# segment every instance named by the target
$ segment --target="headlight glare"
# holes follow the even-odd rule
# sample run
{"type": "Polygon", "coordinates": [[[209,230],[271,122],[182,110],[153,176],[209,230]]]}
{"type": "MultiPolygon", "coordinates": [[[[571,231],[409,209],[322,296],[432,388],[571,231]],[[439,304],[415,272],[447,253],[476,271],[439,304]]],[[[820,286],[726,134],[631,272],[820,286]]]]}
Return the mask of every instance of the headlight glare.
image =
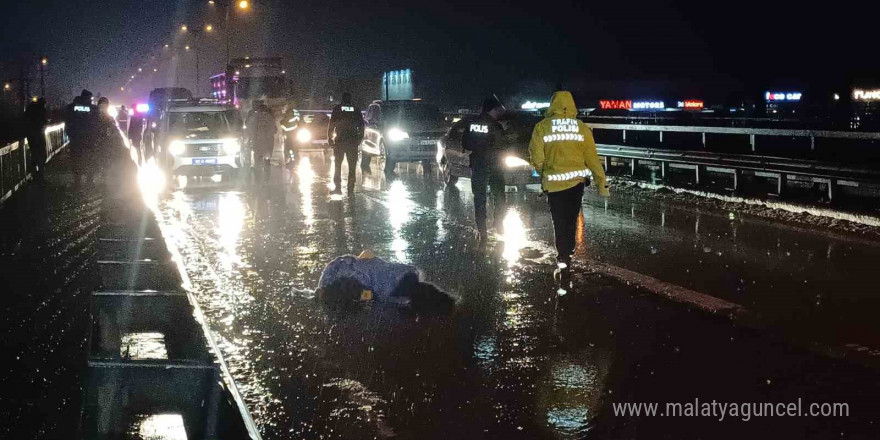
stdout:
{"type": "Polygon", "coordinates": [[[509,168],[526,167],[530,165],[527,161],[518,157],[514,156],[506,156],[504,159],[505,166],[509,168]]]}
{"type": "Polygon", "coordinates": [[[185,151],[185,145],[182,141],[178,140],[173,140],[169,145],[169,152],[173,155],[178,156],[182,155],[185,151]]]}
{"type": "Polygon", "coordinates": [[[392,141],[400,141],[405,139],[409,139],[409,134],[406,132],[398,128],[393,128],[388,131],[388,139],[392,141]]]}
{"type": "Polygon", "coordinates": [[[240,143],[238,139],[223,139],[223,149],[226,154],[235,154],[239,152],[241,148],[240,143]]]}
{"type": "Polygon", "coordinates": [[[311,132],[307,129],[303,128],[303,129],[299,130],[296,135],[296,140],[301,143],[307,143],[311,141],[312,140],[312,136],[311,132]]]}

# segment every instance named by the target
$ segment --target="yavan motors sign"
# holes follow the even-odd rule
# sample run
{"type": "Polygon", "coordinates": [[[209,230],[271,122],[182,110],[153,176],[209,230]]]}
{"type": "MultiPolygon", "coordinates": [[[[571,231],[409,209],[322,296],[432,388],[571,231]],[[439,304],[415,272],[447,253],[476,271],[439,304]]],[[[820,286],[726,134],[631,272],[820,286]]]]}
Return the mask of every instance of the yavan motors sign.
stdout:
{"type": "Polygon", "coordinates": [[[606,110],[665,110],[665,103],[662,101],[644,101],[622,100],[600,100],[599,103],[601,109],[606,110]]]}
{"type": "Polygon", "coordinates": [[[880,100],[880,89],[867,90],[859,89],[854,89],[852,95],[853,99],[857,101],[875,101],[880,100]]]}

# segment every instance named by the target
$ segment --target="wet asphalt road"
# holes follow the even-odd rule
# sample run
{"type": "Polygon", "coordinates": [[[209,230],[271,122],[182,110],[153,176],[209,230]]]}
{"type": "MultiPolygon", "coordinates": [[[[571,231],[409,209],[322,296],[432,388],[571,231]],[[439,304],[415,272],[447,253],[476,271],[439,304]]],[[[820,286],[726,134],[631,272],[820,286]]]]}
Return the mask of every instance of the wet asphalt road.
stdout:
{"type": "MultiPolygon", "coordinates": [[[[480,250],[474,241],[468,180],[449,190],[411,164],[390,181],[376,173],[366,175],[353,198],[330,200],[330,159],[314,154],[300,163],[290,182],[277,168],[269,187],[192,181],[160,202],[165,232],[179,247],[197,295],[225,357],[265,438],[711,438],[877,438],[880,382],[877,371],[798,350],[772,334],[737,327],[728,320],[658,298],[618,280],[587,272],[577,273],[573,292],[557,298],[552,280],[551,225],[544,201],[536,193],[508,194],[511,207],[505,219],[505,237],[480,250]],[[421,267],[429,280],[461,299],[451,316],[418,316],[398,307],[373,304],[344,315],[322,309],[305,289],[315,286],[323,265],[333,257],[363,250],[421,267]],[[614,415],[614,402],[691,402],[695,400],[727,402],[840,402],[850,404],[850,417],[753,418],[749,421],[711,418],[627,417],[614,415]]],[[[787,289],[804,280],[827,287],[854,275],[870,282],[870,272],[836,260],[836,256],[870,257],[876,251],[871,246],[727,216],[666,206],[620,194],[607,205],[588,196],[585,234],[577,253],[713,294],[791,321],[819,310],[808,293],[787,289]],[[836,240],[828,254],[819,254],[825,239],[836,240]]],[[[836,322],[819,313],[816,322],[836,322]]],[[[869,334],[876,326],[861,320],[869,334]]]]}
{"type": "Polygon", "coordinates": [[[66,171],[66,157],[62,154],[50,164],[47,179],[42,183],[30,183],[0,208],[0,332],[3,350],[0,365],[0,439],[70,438],[76,432],[80,415],[81,382],[87,357],[86,344],[89,325],[89,294],[99,284],[94,262],[101,197],[95,185],[72,188],[70,175],[66,171]]]}

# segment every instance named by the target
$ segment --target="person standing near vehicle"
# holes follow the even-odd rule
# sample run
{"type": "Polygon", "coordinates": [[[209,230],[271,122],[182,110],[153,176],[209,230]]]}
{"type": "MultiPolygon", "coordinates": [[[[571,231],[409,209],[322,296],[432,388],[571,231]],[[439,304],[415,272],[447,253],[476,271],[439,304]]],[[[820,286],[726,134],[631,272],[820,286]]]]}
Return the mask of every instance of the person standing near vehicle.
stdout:
{"type": "Polygon", "coordinates": [[[577,119],[577,108],[570,91],[556,91],[542,121],[535,125],[529,146],[531,163],[541,176],[542,188],[547,195],[549,207],[554,227],[558,269],[555,274],[563,289],[568,289],[570,282],[570,268],[576,242],[577,221],[582,212],[582,201],[585,185],[589,184],[589,177],[593,177],[600,196],[609,197],[609,191],[604,170],[599,159],[591,129],[585,124],[577,119]]]}
{"type": "Polygon", "coordinates": [[[356,180],[356,170],[358,149],[364,135],[364,122],[361,110],[352,104],[352,94],[345,92],[342,96],[341,102],[333,108],[328,126],[327,137],[329,145],[334,149],[335,170],[334,179],[335,188],[333,193],[341,194],[341,173],[343,156],[348,162],[348,175],[347,186],[349,194],[354,191],[356,180]]]}
{"type": "Polygon", "coordinates": [[[69,152],[73,165],[75,183],[80,183],[83,176],[88,177],[88,157],[90,152],[94,151],[94,145],[99,129],[99,112],[97,107],[92,104],[92,92],[83,89],[80,96],[75,98],[65,109],[64,116],[65,128],[69,141],[69,152]]]}
{"type": "Polygon", "coordinates": [[[46,110],[45,106],[46,102],[44,98],[40,98],[36,101],[28,104],[25,111],[26,129],[26,134],[29,146],[29,152],[32,156],[32,162],[34,177],[41,180],[45,168],[47,157],[47,149],[45,131],[47,120],[46,110]]]}
{"type": "Polygon", "coordinates": [[[298,110],[294,106],[292,102],[284,106],[279,123],[282,130],[284,150],[284,165],[291,173],[294,169],[296,157],[295,142],[295,133],[301,121],[301,116],[298,110]]]}
{"type": "MultiPolygon", "coordinates": [[[[470,166],[472,170],[471,182],[474,199],[474,206],[475,218],[479,241],[484,244],[488,240],[487,223],[487,186],[491,188],[494,206],[494,223],[496,230],[500,229],[505,206],[505,189],[501,165],[502,141],[503,128],[498,120],[506,109],[494,95],[483,100],[481,107],[481,113],[475,117],[465,118],[458,122],[462,132],[461,145],[463,149],[470,152],[470,166]]],[[[453,127],[452,132],[456,132],[458,127],[453,127]]]]}
{"type": "MultiPolygon", "coordinates": [[[[144,115],[136,111],[131,115],[127,132],[127,135],[129,139],[131,148],[136,151],[138,158],[138,163],[142,164],[146,162],[145,153],[142,144],[144,129],[144,115]]],[[[136,110],[137,106],[134,103],[131,108],[136,110]]]]}
{"type": "Polygon", "coordinates": [[[256,101],[252,109],[249,113],[246,123],[251,147],[254,153],[254,170],[257,182],[261,182],[268,183],[271,171],[271,157],[274,147],[275,135],[277,131],[276,122],[271,110],[263,101],[256,101]]]}

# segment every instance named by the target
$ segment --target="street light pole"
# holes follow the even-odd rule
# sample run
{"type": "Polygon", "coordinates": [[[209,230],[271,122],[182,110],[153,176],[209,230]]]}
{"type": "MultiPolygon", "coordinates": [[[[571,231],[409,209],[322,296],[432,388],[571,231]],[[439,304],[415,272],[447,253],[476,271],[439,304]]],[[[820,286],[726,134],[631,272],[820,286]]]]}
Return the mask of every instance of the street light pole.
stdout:
{"type": "Polygon", "coordinates": [[[226,67],[225,66],[229,66],[230,56],[230,44],[232,31],[230,17],[230,13],[231,5],[227,4],[226,9],[225,19],[226,25],[226,61],[224,68],[224,72],[226,67]]]}
{"type": "Polygon", "coordinates": [[[45,98],[45,79],[44,81],[45,68],[48,63],[48,59],[45,57],[41,57],[40,66],[40,81],[41,93],[41,97],[45,98]]]}

